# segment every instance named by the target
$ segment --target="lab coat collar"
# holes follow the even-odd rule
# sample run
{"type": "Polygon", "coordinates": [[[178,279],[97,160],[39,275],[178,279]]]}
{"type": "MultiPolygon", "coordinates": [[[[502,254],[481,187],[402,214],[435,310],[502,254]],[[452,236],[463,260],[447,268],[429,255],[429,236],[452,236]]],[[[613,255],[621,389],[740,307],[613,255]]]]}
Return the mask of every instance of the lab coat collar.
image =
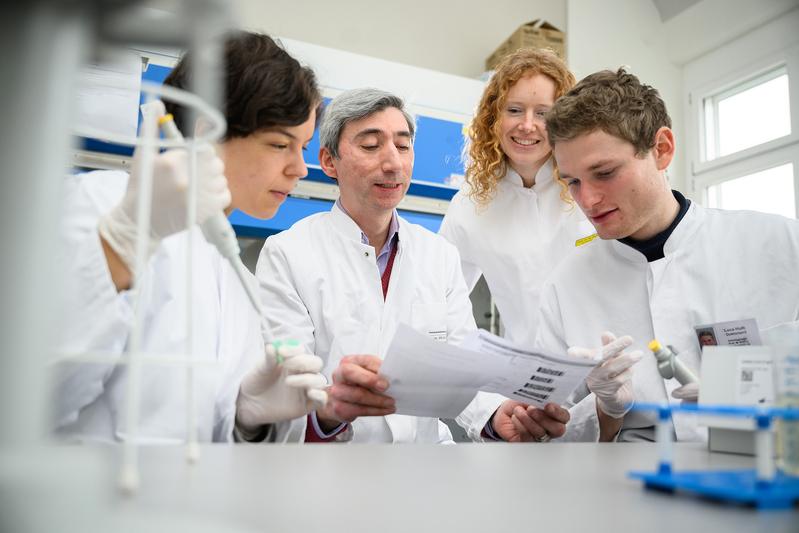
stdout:
{"type": "MultiPolygon", "coordinates": [[[[687,212],[664,244],[664,256],[667,258],[685,245],[690,238],[694,235],[701,225],[705,215],[704,209],[696,204],[696,202],[691,202],[687,212]]],[[[610,241],[606,241],[616,255],[628,261],[639,263],[647,263],[646,257],[640,252],[629,246],[615,239],[610,241]]]]}
{"type": "MultiPolygon", "coordinates": [[[[526,189],[539,193],[554,181],[552,160],[551,156],[538,171],[535,178],[535,183],[531,189],[526,189]]],[[[505,184],[517,188],[525,189],[521,176],[508,164],[506,173],[502,180],[500,180],[500,184],[505,184]]]]}
{"type": "MultiPolygon", "coordinates": [[[[332,208],[330,214],[333,227],[349,239],[357,241],[363,244],[367,244],[365,235],[361,229],[347,213],[337,199],[332,208]]],[[[392,218],[389,229],[389,238],[393,237],[394,234],[398,234],[401,227],[401,221],[395,208],[392,213],[392,218]]]]}
{"type": "Polygon", "coordinates": [[[675,252],[681,247],[685,246],[689,239],[691,239],[696,233],[703,223],[706,213],[704,209],[692,201],[689,206],[688,211],[669,237],[664,245],[664,255],[667,257],[675,252]]]}
{"type": "Polygon", "coordinates": [[[613,239],[614,240],[603,241],[602,244],[609,246],[612,252],[619,257],[627,261],[634,263],[639,263],[643,264],[647,263],[646,257],[642,253],[627,245],[617,240],[613,239]]]}

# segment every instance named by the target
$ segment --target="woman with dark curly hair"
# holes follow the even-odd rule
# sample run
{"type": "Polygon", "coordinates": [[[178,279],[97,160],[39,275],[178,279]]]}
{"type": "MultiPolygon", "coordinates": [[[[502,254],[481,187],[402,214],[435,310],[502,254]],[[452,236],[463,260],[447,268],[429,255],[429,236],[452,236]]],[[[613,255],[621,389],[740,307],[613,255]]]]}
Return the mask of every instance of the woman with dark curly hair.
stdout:
{"type": "MultiPolygon", "coordinates": [[[[571,199],[564,184],[558,179],[546,131],[546,114],[556,101],[575,84],[575,79],[562,60],[549,50],[522,49],[504,58],[486,87],[469,131],[469,140],[466,183],[453,199],[439,232],[459,249],[467,285],[472,289],[482,274],[486,280],[505,327],[505,337],[522,346],[531,347],[535,338],[540,289],[543,282],[561,259],[584,237],[593,234],[593,229],[571,199]]],[[[484,427],[503,398],[494,396],[478,409],[465,411],[461,421],[475,440],[486,434],[510,440],[518,436],[511,419],[519,402],[506,402],[496,414],[506,416],[501,420],[496,416],[484,427]]],[[[544,439],[553,434],[535,426],[532,434],[544,439]]],[[[522,422],[528,422],[521,407],[522,422]]]]}

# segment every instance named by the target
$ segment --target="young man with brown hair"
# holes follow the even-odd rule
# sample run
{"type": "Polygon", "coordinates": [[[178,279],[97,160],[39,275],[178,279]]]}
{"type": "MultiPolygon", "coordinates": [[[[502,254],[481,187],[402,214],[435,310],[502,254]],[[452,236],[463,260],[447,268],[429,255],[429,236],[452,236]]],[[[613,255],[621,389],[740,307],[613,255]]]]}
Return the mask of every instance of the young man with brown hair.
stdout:
{"type": "MultiPolygon", "coordinates": [[[[598,239],[577,248],[547,283],[542,292],[541,326],[537,340],[539,347],[576,353],[613,354],[589,376],[582,391],[575,395],[565,440],[653,440],[654,414],[628,411],[631,402],[668,402],[669,396],[695,399],[696,394],[673,380],[661,379],[647,345],[653,339],[675,346],[682,361],[699,374],[700,350],[694,328],[699,325],[754,318],[761,329],[799,320],[799,221],[750,211],[726,211],[703,208],[669,187],[666,171],[675,154],[676,142],[664,103],[654,88],[643,84],[633,75],[622,69],[591,74],[558,101],[547,116],[547,131],[561,175],[574,199],[597,230],[598,239]],[[606,331],[630,334],[633,338],[615,339],[606,331]],[[604,347],[595,349],[575,348],[598,346],[601,337],[604,347]]],[[[702,440],[705,434],[692,417],[675,417],[675,430],[678,440],[702,440]]]]}

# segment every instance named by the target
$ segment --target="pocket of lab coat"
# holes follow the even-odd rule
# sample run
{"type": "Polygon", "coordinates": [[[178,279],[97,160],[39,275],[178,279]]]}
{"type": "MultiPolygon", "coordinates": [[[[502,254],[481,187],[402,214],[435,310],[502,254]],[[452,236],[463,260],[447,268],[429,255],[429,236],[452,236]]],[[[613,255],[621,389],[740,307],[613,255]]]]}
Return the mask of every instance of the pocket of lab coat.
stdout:
{"type": "Polygon", "coordinates": [[[411,326],[416,330],[426,334],[435,341],[446,342],[447,338],[447,304],[443,303],[416,303],[412,305],[412,313],[411,326]]]}

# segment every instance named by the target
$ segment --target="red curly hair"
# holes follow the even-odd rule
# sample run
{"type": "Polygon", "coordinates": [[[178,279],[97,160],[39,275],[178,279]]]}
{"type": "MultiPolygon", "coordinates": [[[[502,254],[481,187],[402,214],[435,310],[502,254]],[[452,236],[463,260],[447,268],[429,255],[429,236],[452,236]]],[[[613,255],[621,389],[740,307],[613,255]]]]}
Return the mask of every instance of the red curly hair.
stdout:
{"type": "MultiPolygon", "coordinates": [[[[508,163],[500,144],[501,113],[506,101],[509,90],[521,79],[531,75],[540,74],[548,77],[555,83],[555,100],[559,98],[575,85],[576,80],[563,61],[553,52],[547,49],[520,49],[506,57],[498,64],[494,74],[486,86],[468,133],[469,138],[468,159],[466,170],[466,180],[471,189],[470,196],[478,205],[486,205],[493,197],[500,179],[506,174],[508,163]]],[[[557,177],[557,169],[555,169],[556,178],[561,187],[561,198],[568,203],[572,202],[565,185],[557,177]]]]}

